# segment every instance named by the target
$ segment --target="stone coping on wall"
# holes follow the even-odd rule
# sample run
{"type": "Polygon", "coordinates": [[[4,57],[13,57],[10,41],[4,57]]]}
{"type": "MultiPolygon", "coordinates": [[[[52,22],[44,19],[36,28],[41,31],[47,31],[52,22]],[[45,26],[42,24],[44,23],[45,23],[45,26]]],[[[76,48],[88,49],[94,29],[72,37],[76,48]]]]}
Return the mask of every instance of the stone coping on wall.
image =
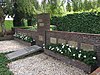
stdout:
{"type": "Polygon", "coordinates": [[[48,32],[61,33],[73,34],[82,35],[86,35],[89,36],[87,35],[92,36],[99,36],[100,38],[100,34],[98,34],[86,33],[74,32],[61,31],[55,31],[57,30],[53,31],[46,31],[48,32]]]}

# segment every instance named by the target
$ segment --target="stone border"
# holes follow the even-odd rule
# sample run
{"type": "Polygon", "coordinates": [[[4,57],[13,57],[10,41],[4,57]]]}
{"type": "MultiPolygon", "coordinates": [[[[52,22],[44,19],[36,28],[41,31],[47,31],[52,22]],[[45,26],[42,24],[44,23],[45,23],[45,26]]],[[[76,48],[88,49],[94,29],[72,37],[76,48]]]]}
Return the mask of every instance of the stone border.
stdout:
{"type": "Polygon", "coordinates": [[[45,49],[44,48],[44,53],[57,59],[62,61],[63,62],[67,64],[69,64],[78,68],[82,70],[87,73],[91,73],[93,71],[95,71],[93,70],[97,67],[95,66],[96,67],[93,66],[89,66],[86,64],[80,61],[72,59],[69,58],[60,54],[52,52],[52,51],[45,49]]]}
{"type": "Polygon", "coordinates": [[[13,40],[13,36],[11,35],[7,35],[3,37],[0,37],[0,41],[9,40],[13,40]]]}

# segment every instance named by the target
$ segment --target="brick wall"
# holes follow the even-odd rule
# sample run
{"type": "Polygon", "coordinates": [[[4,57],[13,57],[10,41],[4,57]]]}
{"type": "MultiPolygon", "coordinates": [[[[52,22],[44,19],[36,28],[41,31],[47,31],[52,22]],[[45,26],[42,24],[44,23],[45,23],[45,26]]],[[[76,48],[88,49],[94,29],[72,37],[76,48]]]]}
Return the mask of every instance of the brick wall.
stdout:
{"type": "Polygon", "coordinates": [[[48,44],[53,43],[57,44],[55,43],[67,43],[72,46],[77,47],[84,50],[89,51],[96,51],[97,53],[97,55],[99,63],[100,63],[100,34],[96,34],[82,33],[73,32],[57,31],[49,31],[50,29],[50,15],[45,13],[43,14],[39,14],[37,17],[38,21],[37,22],[37,31],[32,31],[24,29],[15,28],[15,32],[17,33],[19,32],[23,34],[25,34],[32,37],[36,40],[36,44],[40,46],[43,46],[43,43],[48,44]]]}
{"type": "Polygon", "coordinates": [[[24,34],[31,37],[35,40],[37,41],[38,39],[37,40],[38,34],[37,36],[37,31],[33,31],[25,29],[18,28],[14,28],[15,33],[19,33],[24,34]]]}
{"type": "Polygon", "coordinates": [[[95,34],[81,33],[71,32],[57,31],[46,31],[46,44],[55,43],[53,44],[60,43],[67,43],[72,46],[77,47],[86,51],[96,51],[97,53],[98,60],[100,63],[100,34],[95,34]]]}

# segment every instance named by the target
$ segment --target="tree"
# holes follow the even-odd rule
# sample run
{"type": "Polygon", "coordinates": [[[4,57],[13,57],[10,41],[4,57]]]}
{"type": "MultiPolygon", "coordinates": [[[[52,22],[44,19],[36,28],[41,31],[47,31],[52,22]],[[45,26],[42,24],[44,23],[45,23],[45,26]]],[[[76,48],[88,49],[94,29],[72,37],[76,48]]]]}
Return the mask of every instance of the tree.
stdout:
{"type": "Polygon", "coordinates": [[[2,0],[0,3],[0,23],[2,30],[2,32],[3,36],[6,32],[6,29],[4,23],[5,19],[5,15],[6,16],[8,12],[7,7],[7,2],[6,4],[5,0],[2,0]]]}
{"type": "Polygon", "coordinates": [[[23,24],[23,19],[25,19],[25,18],[29,20],[30,20],[30,16],[32,16],[33,15],[35,11],[34,7],[32,3],[32,0],[16,0],[14,4],[14,9],[15,7],[14,12],[15,16],[14,19],[13,24],[14,22],[14,26],[23,26],[24,22],[23,24]]]}
{"type": "Polygon", "coordinates": [[[66,8],[68,12],[71,12],[71,6],[70,2],[67,2],[67,4],[66,8]]]}
{"type": "Polygon", "coordinates": [[[74,12],[78,11],[78,1],[72,0],[72,7],[74,12]]]}
{"type": "Polygon", "coordinates": [[[4,23],[5,18],[3,10],[3,9],[0,5],[0,24],[2,31],[3,36],[4,35],[6,31],[4,23]]]}
{"type": "Polygon", "coordinates": [[[100,0],[97,0],[97,7],[100,7],[100,0]]]}

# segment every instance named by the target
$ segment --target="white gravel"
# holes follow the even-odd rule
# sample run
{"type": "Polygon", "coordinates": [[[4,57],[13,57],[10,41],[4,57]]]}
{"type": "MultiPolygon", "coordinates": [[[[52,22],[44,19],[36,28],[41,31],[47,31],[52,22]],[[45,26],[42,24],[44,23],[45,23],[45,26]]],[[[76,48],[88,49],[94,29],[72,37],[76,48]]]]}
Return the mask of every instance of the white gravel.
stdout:
{"type": "Polygon", "coordinates": [[[16,41],[12,40],[8,41],[0,41],[0,53],[9,52],[10,51],[14,51],[22,48],[27,47],[27,46],[16,41]]]}
{"type": "MultiPolygon", "coordinates": [[[[46,55],[43,53],[35,55],[34,55],[30,57],[27,57],[23,59],[20,59],[16,61],[14,61],[8,64],[8,65],[10,69],[14,74],[15,75],[89,75],[87,74],[86,74],[81,70],[77,68],[73,67],[70,65],[68,65],[62,62],[51,57],[46,55]]],[[[4,41],[0,42],[0,48],[1,46],[0,51],[0,52],[4,52],[8,51],[6,52],[20,48],[26,47],[26,46],[21,44],[17,42],[12,40],[13,41],[4,41]],[[8,48],[10,49],[7,49],[8,48]]]]}

